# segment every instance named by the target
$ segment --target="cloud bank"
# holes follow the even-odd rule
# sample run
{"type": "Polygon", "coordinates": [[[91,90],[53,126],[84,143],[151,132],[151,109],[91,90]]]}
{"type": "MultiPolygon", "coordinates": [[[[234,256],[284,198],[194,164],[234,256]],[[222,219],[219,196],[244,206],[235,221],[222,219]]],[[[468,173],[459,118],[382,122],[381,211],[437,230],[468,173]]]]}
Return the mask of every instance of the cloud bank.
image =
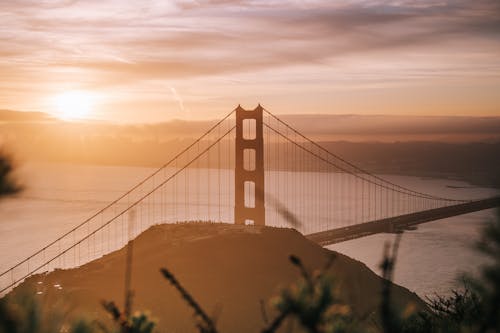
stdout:
{"type": "MultiPolygon", "coordinates": [[[[131,91],[141,97],[135,99],[161,100],[159,87],[174,82],[177,90],[195,108],[217,99],[227,107],[231,96],[254,101],[254,95],[233,88],[227,91],[227,82],[244,82],[247,90],[254,89],[261,97],[275,89],[271,100],[283,105],[285,92],[295,93],[291,83],[301,85],[295,90],[310,93],[329,89],[379,87],[390,83],[404,86],[407,82],[430,81],[441,79],[458,84],[475,80],[497,85],[500,79],[500,5],[497,0],[417,1],[226,1],[222,0],[162,1],[157,0],[141,1],[94,0],[84,1],[13,1],[0,2],[0,90],[0,106],[9,107],[28,93],[41,95],[76,85],[80,88],[108,90],[130,97],[131,91]]],[[[177,97],[172,96],[172,105],[178,103],[177,97]]],[[[472,89],[480,89],[476,84],[472,89]]]]}

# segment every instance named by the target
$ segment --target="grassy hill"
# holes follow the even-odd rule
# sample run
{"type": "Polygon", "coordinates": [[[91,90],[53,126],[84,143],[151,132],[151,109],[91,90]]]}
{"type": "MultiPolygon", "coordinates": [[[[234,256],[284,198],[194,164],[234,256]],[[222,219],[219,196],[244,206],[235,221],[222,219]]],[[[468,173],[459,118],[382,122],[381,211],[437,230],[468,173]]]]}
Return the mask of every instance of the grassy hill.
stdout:
{"type": "MultiPolygon", "coordinates": [[[[176,290],[163,278],[159,271],[160,267],[168,267],[209,314],[215,314],[220,332],[259,332],[264,326],[262,318],[262,300],[272,318],[272,307],[269,300],[299,278],[299,272],[288,260],[290,253],[300,257],[310,271],[322,268],[332,252],[309,241],[294,229],[198,223],[192,224],[158,225],[147,230],[135,240],[132,282],[134,293],[133,310],[148,310],[158,320],[158,332],[194,332],[193,312],[183,301],[176,290]]],[[[31,290],[43,291],[39,296],[45,309],[54,308],[64,312],[70,317],[89,316],[110,324],[110,320],[100,304],[100,300],[113,300],[122,308],[124,296],[125,248],[75,269],[56,271],[31,277],[11,293],[18,294],[31,290]]],[[[353,315],[371,325],[377,320],[380,301],[381,278],[367,268],[364,264],[336,252],[336,258],[329,272],[335,277],[337,295],[351,308],[353,315]]],[[[426,306],[417,296],[406,289],[395,285],[393,289],[394,305],[400,309],[421,309],[426,306]]]]}

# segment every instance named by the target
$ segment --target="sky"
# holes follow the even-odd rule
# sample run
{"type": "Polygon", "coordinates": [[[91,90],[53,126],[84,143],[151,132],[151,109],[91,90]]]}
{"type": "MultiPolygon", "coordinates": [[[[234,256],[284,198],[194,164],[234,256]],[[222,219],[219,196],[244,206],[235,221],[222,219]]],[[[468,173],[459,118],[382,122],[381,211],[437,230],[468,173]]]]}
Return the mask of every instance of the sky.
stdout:
{"type": "Polygon", "coordinates": [[[252,109],[259,103],[276,114],[321,114],[479,116],[500,116],[500,4],[499,0],[451,1],[365,1],[361,0],[341,1],[174,0],[170,1],[72,0],[0,1],[0,109],[46,112],[59,117],[70,107],[75,117],[130,123],[154,123],[173,119],[198,120],[220,118],[239,104],[252,109]]]}

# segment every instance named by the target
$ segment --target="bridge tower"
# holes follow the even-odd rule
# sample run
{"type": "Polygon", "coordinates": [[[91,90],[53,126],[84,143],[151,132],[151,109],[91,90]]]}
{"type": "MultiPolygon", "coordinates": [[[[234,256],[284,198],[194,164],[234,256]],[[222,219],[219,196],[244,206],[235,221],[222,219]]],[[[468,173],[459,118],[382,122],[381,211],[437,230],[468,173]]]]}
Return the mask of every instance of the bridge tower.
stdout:
{"type": "Polygon", "coordinates": [[[260,104],[253,110],[245,110],[239,105],[236,110],[236,131],[235,154],[235,224],[244,224],[265,225],[264,169],[263,114],[263,109],[260,104]]]}

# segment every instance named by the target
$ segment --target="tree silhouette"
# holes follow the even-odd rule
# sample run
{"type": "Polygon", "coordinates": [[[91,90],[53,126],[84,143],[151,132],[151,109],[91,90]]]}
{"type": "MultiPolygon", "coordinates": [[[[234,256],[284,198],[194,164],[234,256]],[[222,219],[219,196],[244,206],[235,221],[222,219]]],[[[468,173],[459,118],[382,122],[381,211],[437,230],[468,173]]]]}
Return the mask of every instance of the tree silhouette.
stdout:
{"type": "Polygon", "coordinates": [[[0,199],[17,193],[23,189],[14,179],[12,175],[13,170],[13,166],[11,158],[4,153],[0,151],[0,199]]]}

